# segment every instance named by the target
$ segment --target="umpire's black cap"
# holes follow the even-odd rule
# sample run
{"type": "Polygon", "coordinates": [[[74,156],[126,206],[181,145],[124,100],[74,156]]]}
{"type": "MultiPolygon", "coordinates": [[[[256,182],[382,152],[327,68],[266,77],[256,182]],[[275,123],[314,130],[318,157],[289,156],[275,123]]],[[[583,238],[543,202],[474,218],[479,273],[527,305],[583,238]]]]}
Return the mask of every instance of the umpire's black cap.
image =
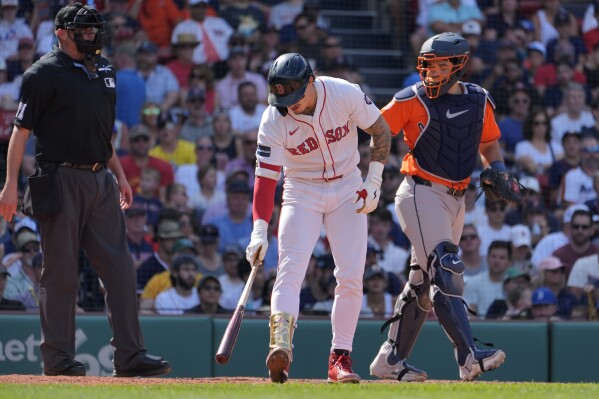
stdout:
{"type": "Polygon", "coordinates": [[[74,22],[76,16],[80,9],[84,7],[83,3],[78,2],[65,6],[58,11],[55,18],[55,28],[61,28],[66,29],[66,24],[74,22]]]}

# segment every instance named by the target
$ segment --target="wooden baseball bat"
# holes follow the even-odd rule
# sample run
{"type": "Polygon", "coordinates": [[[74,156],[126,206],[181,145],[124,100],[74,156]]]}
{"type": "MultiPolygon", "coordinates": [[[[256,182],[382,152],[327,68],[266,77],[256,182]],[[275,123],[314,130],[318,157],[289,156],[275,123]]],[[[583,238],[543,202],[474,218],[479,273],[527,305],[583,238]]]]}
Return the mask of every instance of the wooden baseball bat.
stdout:
{"type": "Polygon", "coordinates": [[[215,357],[216,362],[220,364],[226,364],[229,360],[238,337],[240,330],[242,321],[249,296],[259,265],[254,265],[252,269],[236,308],[222,338],[215,357]]]}

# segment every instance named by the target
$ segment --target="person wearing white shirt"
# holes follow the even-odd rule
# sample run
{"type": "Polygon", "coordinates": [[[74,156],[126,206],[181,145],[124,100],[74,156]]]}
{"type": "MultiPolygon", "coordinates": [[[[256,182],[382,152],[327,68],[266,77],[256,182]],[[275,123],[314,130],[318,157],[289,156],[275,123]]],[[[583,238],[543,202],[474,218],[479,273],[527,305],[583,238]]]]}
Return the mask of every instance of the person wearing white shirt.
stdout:
{"type": "Polygon", "coordinates": [[[386,271],[394,273],[399,276],[404,272],[409,255],[408,251],[394,244],[390,237],[393,220],[391,212],[387,208],[379,207],[369,214],[369,226],[370,234],[368,240],[369,244],[373,246],[377,252],[377,264],[386,271]]]}
{"type": "Polygon", "coordinates": [[[485,205],[488,221],[487,225],[478,226],[478,234],[481,240],[480,253],[483,257],[487,255],[490,244],[494,241],[510,241],[510,237],[511,227],[505,223],[506,207],[506,203],[498,202],[494,203],[490,201],[485,201],[485,205]]]}
{"type": "Polygon", "coordinates": [[[568,85],[562,101],[565,111],[553,117],[551,121],[552,141],[561,146],[561,139],[565,132],[580,132],[583,127],[593,127],[595,123],[594,117],[590,111],[585,110],[585,90],[579,83],[571,82],[568,85]]]}
{"type": "Polygon", "coordinates": [[[17,52],[18,43],[21,38],[26,37],[33,39],[33,33],[23,18],[18,18],[16,17],[19,4],[19,0],[2,0],[0,5],[1,9],[0,16],[0,59],[8,59],[16,56],[17,52]]]}
{"type": "Polygon", "coordinates": [[[563,201],[568,204],[574,203],[581,204],[593,200],[597,198],[597,194],[594,190],[593,183],[593,178],[599,170],[599,140],[592,135],[586,135],[582,137],[580,160],[580,166],[569,171],[565,175],[563,181],[564,188],[563,191],[563,201]]]}
{"type": "Polygon", "coordinates": [[[195,64],[210,64],[227,59],[229,54],[228,40],[234,31],[230,25],[222,18],[213,16],[207,16],[206,13],[209,5],[207,0],[189,0],[188,7],[190,14],[190,18],[178,23],[173,30],[171,42],[175,43],[179,34],[192,34],[199,43],[195,48],[193,54],[192,59],[195,64]]]}
{"type": "Polygon", "coordinates": [[[195,287],[199,268],[199,262],[194,255],[182,254],[177,257],[173,262],[170,276],[172,287],[162,292],[156,297],[155,306],[157,313],[164,315],[178,315],[183,314],[185,310],[190,309],[199,304],[199,297],[195,287]]]}
{"type": "Polygon", "coordinates": [[[242,135],[247,132],[252,130],[256,130],[259,128],[261,119],[266,106],[258,101],[257,90],[256,85],[252,82],[248,81],[241,83],[238,87],[238,104],[231,108],[229,115],[231,120],[232,127],[234,130],[242,135]]]}

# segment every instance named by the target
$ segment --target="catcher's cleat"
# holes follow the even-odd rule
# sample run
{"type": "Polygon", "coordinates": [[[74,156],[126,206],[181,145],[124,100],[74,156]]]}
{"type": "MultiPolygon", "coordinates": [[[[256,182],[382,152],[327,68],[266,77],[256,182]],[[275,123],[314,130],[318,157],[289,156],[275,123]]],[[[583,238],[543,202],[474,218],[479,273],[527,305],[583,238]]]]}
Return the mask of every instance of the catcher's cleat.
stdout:
{"type": "Polygon", "coordinates": [[[476,349],[468,356],[464,366],[460,366],[460,378],[464,381],[472,381],[476,379],[484,372],[497,369],[505,360],[506,354],[502,351],[497,349],[485,350],[476,349]]]}
{"type": "Polygon", "coordinates": [[[273,348],[269,353],[267,357],[266,364],[269,371],[269,376],[272,382],[279,383],[284,383],[288,380],[289,368],[291,361],[291,354],[286,349],[278,348],[273,348]]]}
{"type": "Polygon", "coordinates": [[[352,362],[348,352],[342,355],[338,355],[334,352],[332,352],[329,357],[328,382],[341,383],[359,383],[361,379],[358,374],[354,373],[352,369],[352,362]]]}
{"type": "Polygon", "coordinates": [[[370,374],[381,379],[385,379],[396,380],[404,382],[424,382],[427,378],[427,374],[426,372],[408,364],[405,359],[399,360],[394,363],[393,362],[392,356],[387,356],[387,353],[383,353],[379,352],[379,353],[370,366],[370,374]]]}

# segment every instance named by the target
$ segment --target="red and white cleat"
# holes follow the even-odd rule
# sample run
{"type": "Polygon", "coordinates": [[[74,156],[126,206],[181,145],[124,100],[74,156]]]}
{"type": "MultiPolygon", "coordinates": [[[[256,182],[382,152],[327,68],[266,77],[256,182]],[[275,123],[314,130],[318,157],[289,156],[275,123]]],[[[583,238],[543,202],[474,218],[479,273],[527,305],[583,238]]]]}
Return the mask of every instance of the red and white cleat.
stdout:
{"type": "Polygon", "coordinates": [[[353,372],[352,367],[352,361],[348,352],[339,356],[334,352],[332,352],[329,357],[328,382],[341,383],[359,383],[361,379],[359,375],[353,372]]]}

